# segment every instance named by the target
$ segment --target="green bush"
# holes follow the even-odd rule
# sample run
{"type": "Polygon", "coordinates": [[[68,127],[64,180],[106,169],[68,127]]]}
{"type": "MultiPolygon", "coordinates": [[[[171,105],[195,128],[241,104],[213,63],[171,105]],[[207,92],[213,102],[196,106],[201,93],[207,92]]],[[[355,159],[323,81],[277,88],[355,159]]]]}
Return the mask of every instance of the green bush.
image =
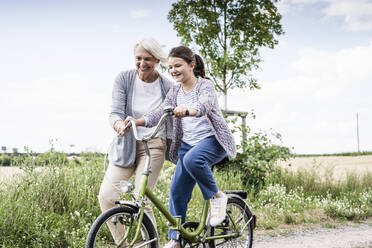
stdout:
{"type": "MultiPolygon", "coordinates": [[[[219,168],[219,170],[229,171],[230,170],[240,174],[242,184],[248,189],[258,192],[260,188],[261,188],[265,185],[268,174],[272,172],[277,161],[280,160],[286,160],[293,156],[292,155],[289,148],[278,144],[282,143],[281,135],[277,133],[273,132],[269,134],[265,132],[258,132],[251,135],[249,127],[241,125],[235,125],[232,131],[233,133],[240,132],[241,134],[246,133],[247,138],[245,140],[242,134],[242,141],[240,145],[237,145],[238,151],[236,158],[229,162],[228,166],[223,168],[219,168]]],[[[236,124],[237,118],[226,121],[236,124]]]]}
{"type": "Polygon", "coordinates": [[[36,156],[35,161],[35,165],[39,167],[48,166],[62,166],[67,165],[69,161],[68,162],[67,156],[65,153],[61,152],[56,152],[52,147],[49,152],[43,153],[36,156]]]}
{"type": "Polygon", "coordinates": [[[10,166],[11,164],[11,157],[9,155],[5,154],[1,154],[0,159],[0,166],[10,166]]]}

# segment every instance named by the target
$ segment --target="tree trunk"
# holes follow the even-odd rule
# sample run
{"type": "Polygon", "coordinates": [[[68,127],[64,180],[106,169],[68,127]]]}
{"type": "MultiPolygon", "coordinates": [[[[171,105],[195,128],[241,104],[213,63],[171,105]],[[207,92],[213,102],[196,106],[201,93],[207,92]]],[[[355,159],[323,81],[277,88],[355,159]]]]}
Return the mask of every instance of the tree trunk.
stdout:
{"type": "Polygon", "coordinates": [[[224,110],[228,110],[227,107],[227,92],[223,95],[224,99],[224,110]]]}

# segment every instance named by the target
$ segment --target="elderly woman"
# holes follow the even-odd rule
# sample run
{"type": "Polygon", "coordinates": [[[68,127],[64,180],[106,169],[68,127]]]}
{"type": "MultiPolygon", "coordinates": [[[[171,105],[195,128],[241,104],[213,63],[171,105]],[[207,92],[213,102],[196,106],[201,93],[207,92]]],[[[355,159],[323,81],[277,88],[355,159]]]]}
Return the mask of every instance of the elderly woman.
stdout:
{"type": "MultiPolygon", "coordinates": [[[[114,83],[112,94],[112,104],[109,119],[111,125],[118,135],[109,153],[109,165],[105,174],[98,196],[101,210],[104,211],[115,206],[115,201],[119,199],[120,189],[120,181],[130,179],[135,172],[136,177],[135,180],[135,189],[140,189],[139,185],[146,158],[144,147],[142,142],[136,142],[132,132],[128,133],[124,138],[124,121],[128,115],[138,118],[155,109],[162,103],[168,91],[174,84],[155,70],[160,61],[164,63],[167,61],[167,56],[163,51],[160,45],[153,38],[145,38],[136,44],[134,48],[134,53],[136,69],[121,72],[117,77],[114,83]]],[[[152,158],[151,162],[152,172],[149,178],[148,185],[150,189],[153,189],[156,183],[164,162],[168,145],[166,145],[171,143],[171,137],[172,125],[170,121],[165,123],[161,130],[156,137],[149,141],[148,144],[152,158]]],[[[154,130],[140,126],[137,133],[141,136],[151,133],[154,130]]],[[[146,209],[155,224],[155,218],[149,204],[146,209]]],[[[108,223],[116,243],[122,234],[114,234],[113,229],[108,223]]]]}

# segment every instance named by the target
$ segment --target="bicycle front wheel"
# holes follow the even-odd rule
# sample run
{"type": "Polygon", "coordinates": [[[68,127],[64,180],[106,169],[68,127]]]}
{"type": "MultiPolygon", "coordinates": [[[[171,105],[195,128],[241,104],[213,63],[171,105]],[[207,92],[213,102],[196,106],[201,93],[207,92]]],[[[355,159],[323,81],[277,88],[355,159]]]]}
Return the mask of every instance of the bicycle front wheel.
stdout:
{"type": "Polygon", "coordinates": [[[227,208],[226,211],[227,215],[224,221],[221,225],[214,227],[213,232],[214,236],[220,235],[233,234],[237,234],[237,237],[232,238],[216,239],[210,247],[228,247],[251,248],[252,246],[253,238],[254,218],[248,206],[245,201],[240,198],[233,196],[228,196],[227,208]]]}
{"type": "MultiPolygon", "coordinates": [[[[121,247],[125,247],[133,241],[138,223],[136,220],[137,211],[128,207],[115,207],[104,212],[95,221],[90,230],[86,242],[86,248],[121,247]],[[125,242],[123,237],[127,237],[125,242]]],[[[154,226],[148,216],[144,214],[139,235],[134,243],[134,247],[158,248],[158,236],[154,226]]]]}

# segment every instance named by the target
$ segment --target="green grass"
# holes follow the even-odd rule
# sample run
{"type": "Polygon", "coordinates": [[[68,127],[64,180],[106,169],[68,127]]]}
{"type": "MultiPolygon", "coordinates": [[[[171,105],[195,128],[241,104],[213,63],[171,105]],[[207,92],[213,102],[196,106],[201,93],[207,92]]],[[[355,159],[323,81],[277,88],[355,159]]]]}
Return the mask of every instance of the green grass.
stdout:
{"type": "Polygon", "coordinates": [[[313,166],[306,167],[302,167],[296,170],[277,167],[274,172],[267,181],[272,184],[282,184],[288,189],[302,188],[305,194],[326,197],[329,193],[334,197],[339,197],[343,194],[351,192],[356,193],[360,193],[368,189],[372,188],[372,172],[370,171],[363,174],[358,174],[355,172],[347,171],[345,180],[336,179],[333,168],[322,168],[318,165],[314,164],[313,166]]]}
{"type": "MultiPolygon", "coordinates": [[[[56,162],[50,161],[49,165],[37,170],[31,159],[24,166],[26,173],[10,184],[0,186],[0,247],[83,247],[87,233],[94,220],[100,213],[97,197],[103,177],[103,161],[102,156],[87,156],[70,161],[63,166],[58,166],[56,162]]],[[[367,173],[360,175],[349,173],[344,181],[335,181],[331,170],[320,174],[315,166],[310,168],[299,170],[295,172],[278,168],[266,178],[266,186],[262,187],[259,192],[250,192],[247,201],[252,210],[258,217],[258,228],[267,229],[276,229],[283,225],[294,225],[306,223],[325,223],[326,227],[332,228],[334,221],[354,220],[358,221],[372,216],[372,173],[367,173]]],[[[169,187],[174,166],[167,163],[158,182],[155,192],[158,198],[167,206],[169,187]]],[[[220,189],[243,189],[239,173],[216,171],[215,177],[220,189]]],[[[198,220],[202,197],[197,186],[189,205],[188,220],[198,220]]],[[[166,239],[167,227],[166,221],[155,208],[154,212],[162,242],[166,239]]]]}
{"type": "Polygon", "coordinates": [[[91,224],[99,213],[98,201],[96,200],[99,188],[99,183],[103,177],[101,161],[93,160],[82,161],[85,166],[78,166],[73,163],[69,166],[61,167],[46,167],[41,170],[35,170],[28,167],[25,174],[12,184],[4,185],[0,186],[0,198],[2,203],[0,210],[0,241],[1,247],[83,247],[85,242],[85,237],[91,224]]]}

